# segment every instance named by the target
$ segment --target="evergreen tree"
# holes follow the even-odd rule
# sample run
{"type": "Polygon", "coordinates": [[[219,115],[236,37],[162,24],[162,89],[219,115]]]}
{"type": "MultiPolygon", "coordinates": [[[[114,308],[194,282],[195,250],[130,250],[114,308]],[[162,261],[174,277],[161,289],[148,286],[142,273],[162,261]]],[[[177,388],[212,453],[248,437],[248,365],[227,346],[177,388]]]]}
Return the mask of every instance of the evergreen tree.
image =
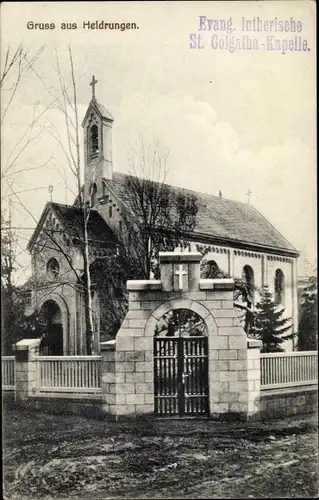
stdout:
{"type": "Polygon", "coordinates": [[[284,350],[281,346],[285,340],[292,339],[293,334],[284,335],[291,327],[291,318],[283,318],[284,309],[275,304],[268,287],[264,287],[261,301],[256,306],[256,310],[254,314],[253,326],[251,330],[251,335],[255,338],[261,340],[263,344],[261,352],[283,352],[284,350]]]}
{"type": "Polygon", "coordinates": [[[309,281],[309,285],[305,288],[302,294],[302,298],[298,331],[298,342],[297,346],[299,351],[306,351],[317,350],[318,340],[317,310],[317,277],[311,277],[309,281]]]}

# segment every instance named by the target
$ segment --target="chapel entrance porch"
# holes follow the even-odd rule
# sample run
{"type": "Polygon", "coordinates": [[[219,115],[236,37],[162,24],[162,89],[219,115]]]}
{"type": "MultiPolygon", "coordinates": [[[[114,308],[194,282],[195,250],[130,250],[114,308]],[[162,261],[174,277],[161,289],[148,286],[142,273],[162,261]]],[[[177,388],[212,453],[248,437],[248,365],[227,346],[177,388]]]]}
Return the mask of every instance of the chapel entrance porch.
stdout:
{"type": "Polygon", "coordinates": [[[40,312],[40,319],[43,332],[44,332],[40,346],[40,354],[47,356],[63,356],[63,331],[61,310],[58,304],[52,300],[48,300],[42,305],[40,312]]]}

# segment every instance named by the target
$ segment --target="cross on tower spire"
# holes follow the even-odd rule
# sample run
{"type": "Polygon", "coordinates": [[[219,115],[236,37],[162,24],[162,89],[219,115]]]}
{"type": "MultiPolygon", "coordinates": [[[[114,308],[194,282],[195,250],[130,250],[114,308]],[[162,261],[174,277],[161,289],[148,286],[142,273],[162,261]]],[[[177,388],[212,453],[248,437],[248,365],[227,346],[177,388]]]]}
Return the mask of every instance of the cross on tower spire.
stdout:
{"type": "Polygon", "coordinates": [[[53,189],[54,189],[53,185],[49,185],[48,188],[48,190],[50,194],[50,200],[52,203],[52,197],[53,189]]]}
{"type": "Polygon", "coordinates": [[[92,87],[92,100],[93,100],[97,99],[95,97],[95,86],[98,81],[97,79],[96,81],[94,74],[92,77],[92,82],[91,80],[90,84],[92,87]]]}

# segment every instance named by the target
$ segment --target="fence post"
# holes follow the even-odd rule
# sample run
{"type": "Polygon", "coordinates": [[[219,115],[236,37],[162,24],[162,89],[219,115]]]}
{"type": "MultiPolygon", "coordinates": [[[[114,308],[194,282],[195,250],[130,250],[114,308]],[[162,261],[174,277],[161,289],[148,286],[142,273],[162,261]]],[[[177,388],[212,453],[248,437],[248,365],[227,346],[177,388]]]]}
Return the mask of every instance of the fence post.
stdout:
{"type": "Polygon", "coordinates": [[[247,339],[247,368],[248,390],[248,416],[258,413],[259,409],[260,395],[261,375],[260,360],[260,350],[262,346],[262,341],[255,339],[247,339]]]}
{"type": "Polygon", "coordinates": [[[39,354],[39,346],[42,339],[23,339],[15,344],[15,401],[20,402],[26,400],[35,391],[37,383],[36,376],[37,378],[36,363],[34,357],[39,354]]]}
{"type": "Polygon", "coordinates": [[[106,342],[100,343],[101,357],[101,379],[102,401],[102,409],[107,413],[116,414],[116,369],[115,362],[116,340],[111,340],[106,342]]]}

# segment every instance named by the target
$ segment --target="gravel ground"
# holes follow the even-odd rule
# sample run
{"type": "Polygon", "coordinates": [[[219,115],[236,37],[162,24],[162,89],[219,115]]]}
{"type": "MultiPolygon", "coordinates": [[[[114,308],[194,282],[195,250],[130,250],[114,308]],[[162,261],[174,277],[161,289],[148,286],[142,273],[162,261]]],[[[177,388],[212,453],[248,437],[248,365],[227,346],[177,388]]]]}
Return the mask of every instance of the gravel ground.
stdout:
{"type": "Polygon", "coordinates": [[[126,423],[94,420],[75,416],[55,415],[9,409],[4,411],[3,422],[3,449],[4,497],[8,500],[54,499],[143,498],[153,499],[160,498],[273,498],[318,497],[317,437],[317,417],[311,416],[259,423],[217,423],[212,421],[160,420],[147,423],[126,423]]]}

